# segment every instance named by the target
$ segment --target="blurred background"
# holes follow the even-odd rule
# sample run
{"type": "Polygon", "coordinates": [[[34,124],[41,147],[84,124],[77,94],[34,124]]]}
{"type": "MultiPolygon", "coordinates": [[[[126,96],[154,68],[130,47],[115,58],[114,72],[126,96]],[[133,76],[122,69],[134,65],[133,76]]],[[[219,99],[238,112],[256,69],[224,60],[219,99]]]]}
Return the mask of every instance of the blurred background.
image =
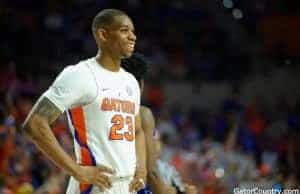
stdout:
{"type": "MultiPolygon", "coordinates": [[[[118,8],[127,12],[134,22],[138,38],[136,50],[144,54],[152,63],[143,98],[144,104],[152,108],[156,119],[156,127],[161,134],[164,145],[162,159],[175,166],[181,174],[184,181],[196,185],[200,194],[221,194],[233,193],[233,187],[251,187],[257,185],[269,188],[299,188],[300,166],[300,73],[300,1],[296,0],[128,0],[121,1],[114,0],[25,0],[0,0],[0,7],[0,178],[0,194],[19,194],[40,193],[59,194],[65,192],[66,176],[29,143],[19,129],[22,122],[36,100],[49,86],[58,74],[65,66],[77,63],[79,60],[94,56],[97,50],[91,32],[91,21],[98,11],[104,8],[118,8]]],[[[62,146],[71,154],[73,150],[72,140],[63,116],[57,122],[53,129],[62,146]]]]}

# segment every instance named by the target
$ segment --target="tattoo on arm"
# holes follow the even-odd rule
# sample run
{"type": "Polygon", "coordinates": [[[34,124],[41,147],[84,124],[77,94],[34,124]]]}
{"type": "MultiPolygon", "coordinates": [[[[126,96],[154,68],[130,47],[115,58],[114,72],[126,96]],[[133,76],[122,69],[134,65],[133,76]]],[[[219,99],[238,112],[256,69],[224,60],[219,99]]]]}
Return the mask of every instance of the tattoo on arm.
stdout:
{"type": "Polygon", "coordinates": [[[35,106],[32,111],[32,115],[34,115],[34,114],[44,118],[47,119],[48,123],[51,124],[59,117],[62,113],[50,100],[45,97],[38,101],[38,102],[35,106]]]}
{"type": "Polygon", "coordinates": [[[158,178],[158,176],[156,172],[154,171],[152,171],[151,174],[153,176],[156,178],[158,178]]]}

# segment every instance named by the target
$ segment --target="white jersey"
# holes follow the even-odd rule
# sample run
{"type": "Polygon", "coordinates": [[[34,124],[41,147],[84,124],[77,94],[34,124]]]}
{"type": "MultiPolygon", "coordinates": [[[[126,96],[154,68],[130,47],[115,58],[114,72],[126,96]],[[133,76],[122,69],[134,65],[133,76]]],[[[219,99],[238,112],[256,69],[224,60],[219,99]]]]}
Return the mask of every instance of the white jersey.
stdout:
{"type": "MultiPolygon", "coordinates": [[[[134,175],[136,164],[135,139],[135,115],[138,114],[140,105],[140,89],[137,80],[132,75],[121,68],[118,72],[114,72],[104,69],[94,58],[79,62],[77,65],[66,67],[55,80],[53,85],[43,94],[62,111],[66,111],[71,131],[74,138],[75,155],[78,163],[85,165],[104,165],[116,169],[116,177],[126,177],[134,175]]],[[[71,177],[67,193],[97,193],[98,189],[91,186],[78,183],[75,179],[71,177]]]]}

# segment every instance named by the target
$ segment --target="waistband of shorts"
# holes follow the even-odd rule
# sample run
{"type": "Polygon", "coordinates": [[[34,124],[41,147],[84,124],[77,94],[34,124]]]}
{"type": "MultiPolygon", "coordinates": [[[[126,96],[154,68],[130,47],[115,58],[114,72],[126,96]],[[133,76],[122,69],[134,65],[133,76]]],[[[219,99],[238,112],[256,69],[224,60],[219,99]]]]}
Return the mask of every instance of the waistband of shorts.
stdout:
{"type": "Polygon", "coordinates": [[[127,175],[125,176],[112,176],[109,178],[113,181],[112,182],[124,181],[127,181],[133,178],[133,175],[127,175]]]}

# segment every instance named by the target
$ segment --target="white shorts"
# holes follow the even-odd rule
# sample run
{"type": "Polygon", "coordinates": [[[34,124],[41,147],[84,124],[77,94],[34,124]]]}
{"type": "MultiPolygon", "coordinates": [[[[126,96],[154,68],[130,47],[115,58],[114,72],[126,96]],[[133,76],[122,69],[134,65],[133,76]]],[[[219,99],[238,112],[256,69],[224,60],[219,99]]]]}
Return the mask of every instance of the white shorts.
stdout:
{"type": "Polygon", "coordinates": [[[80,189],[80,183],[72,177],[70,177],[69,183],[67,189],[66,194],[137,194],[134,192],[129,192],[129,185],[131,181],[133,178],[132,176],[128,176],[126,177],[112,177],[112,186],[110,189],[103,192],[101,192],[97,186],[92,186],[86,190],[80,189]]]}

